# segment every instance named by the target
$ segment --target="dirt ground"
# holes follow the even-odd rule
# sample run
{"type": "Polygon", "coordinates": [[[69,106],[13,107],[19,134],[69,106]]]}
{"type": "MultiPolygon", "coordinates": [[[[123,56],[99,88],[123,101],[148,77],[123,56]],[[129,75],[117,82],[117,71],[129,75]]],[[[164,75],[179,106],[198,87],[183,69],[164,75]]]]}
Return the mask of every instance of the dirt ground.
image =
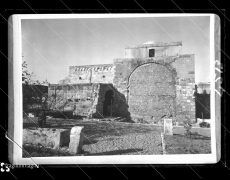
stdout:
{"type": "Polygon", "coordinates": [[[192,128],[191,132],[192,132],[191,138],[190,136],[186,136],[184,135],[185,131],[184,128],[178,127],[179,128],[174,128],[173,132],[173,136],[165,136],[166,152],[168,154],[207,154],[211,153],[211,135],[210,128],[192,128]]]}
{"type": "MultiPolygon", "coordinates": [[[[82,151],[79,155],[87,156],[98,155],[144,155],[163,154],[162,147],[161,132],[163,132],[163,126],[152,125],[135,123],[131,123],[111,121],[99,121],[95,120],[87,121],[72,119],[74,120],[65,120],[60,124],[61,119],[49,119],[47,122],[50,127],[71,129],[74,126],[85,126],[82,134],[84,138],[83,143],[82,151]]],[[[166,154],[178,154],[209,153],[211,152],[210,141],[210,129],[204,128],[193,128],[191,132],[197,132],[196,136],[194,136],[191,141],[188,137],[184,136],[185,131],[183,127],[174,127],[173,131],[174,135],[172,136],[165,136],[166,154]]],[[[72,155],[68,152],[68,147],[62,147],[59,151],[55,151],[51,149],[27,146],[23,146],[27,151],[35,157],[40,156],[68,156],[72,155]]],[[[24,127],[28,127],[32,125],[32,124],[24,124],[24,127]]],[[[37,126],[33,123],[33,127],[37,126]]]]}

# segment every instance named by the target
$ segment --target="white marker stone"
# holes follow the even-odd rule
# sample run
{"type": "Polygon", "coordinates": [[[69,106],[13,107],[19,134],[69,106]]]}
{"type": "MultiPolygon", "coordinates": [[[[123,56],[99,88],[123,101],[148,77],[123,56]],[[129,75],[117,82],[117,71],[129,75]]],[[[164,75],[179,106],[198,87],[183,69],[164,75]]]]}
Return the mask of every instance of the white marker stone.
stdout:
{"type": "Polygon", "coordinates": [[[72,128],[70,134],[70,140],[69,147],[69,151],[75,154],[79,153],[80,151],[81,153],[83,142],[83,136],[81,132],[83,132],[83,128],[85,127],[80,126],[76,126],[72,128]]]}
{"type": "Polygon", "coordinates": [[[172,119],[164,119],[164,134],[167,135],[173,135],[172,126],[172,119]]]}

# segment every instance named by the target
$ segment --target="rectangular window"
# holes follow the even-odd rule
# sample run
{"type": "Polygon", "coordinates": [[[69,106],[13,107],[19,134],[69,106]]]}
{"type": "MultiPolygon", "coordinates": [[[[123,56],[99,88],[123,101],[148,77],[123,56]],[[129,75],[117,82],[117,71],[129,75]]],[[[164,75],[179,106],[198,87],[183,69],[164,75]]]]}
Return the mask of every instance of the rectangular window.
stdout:
{"type": "Polygon", "coordinates": [[[155,57],[155,49],[149,49],[149,57],[155,57]]]}

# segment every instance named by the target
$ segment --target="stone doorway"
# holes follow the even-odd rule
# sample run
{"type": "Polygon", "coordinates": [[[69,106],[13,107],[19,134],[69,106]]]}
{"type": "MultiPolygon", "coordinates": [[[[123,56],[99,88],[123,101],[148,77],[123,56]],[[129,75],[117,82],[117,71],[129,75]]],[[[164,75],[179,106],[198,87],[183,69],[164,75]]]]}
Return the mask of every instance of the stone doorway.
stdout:
{"type": "Polygon", "coordinates": [[[175,81],[171,71],[163,65],[155,63],[149,63],[140,66],[134,70],[129,79],[129,111],[133,120],[135,121],[139,119],[142,119],[146,121],[155,122],[161,119],[162,117],[167,116],[171,113],[172,117],[174,115],[175,107],[175,100],[176,94],[175,81]]]}
{"type": "Polygon", "coordinates": [[[107,92],[106,90],[105,97],[103,105],[103,115],[106,116],[111,116],[112,114],[111,112],[113,104],[114,96],[113,90],[108,90],[107,92]]]}

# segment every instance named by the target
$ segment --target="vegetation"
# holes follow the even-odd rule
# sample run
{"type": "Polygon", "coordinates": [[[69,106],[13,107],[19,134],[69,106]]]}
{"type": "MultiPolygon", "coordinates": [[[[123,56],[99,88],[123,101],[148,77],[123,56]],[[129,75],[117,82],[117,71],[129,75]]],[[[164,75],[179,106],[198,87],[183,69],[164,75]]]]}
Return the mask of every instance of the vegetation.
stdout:
{"type": "Polygon", "coordinates": [[[184,122],[184,127],[186,131],[185,135],[189,135],[191,139],[191,131],[192,125],[190,120],[186,115],[185,118],[186,120],[184,122]]]}
{"type": "Polygon", "coordinates": [[[206,122],[203,122],[199,124],[201,126],[199,127],[205,128],[203,127],[210,128],[210,124],[206,122]]]}
{"type": "Polygon", "coordinates": [[[167,135],[165,135],[166,153],[169,154],[207,154],[211,153],[211,134],[210,129],[196,128],[192,128],[191,131],[190,136],[183,135],[187,132],[186,131],[185,129],[181,127],[177,127],[178,128],[174,128],[173,132],[174,134],[173,136],[167,135]]]}
{"type": "Polygon", "coordinates": [[[42,91],[42,87],[46,87],[41,84],[49,84],[47,80],[46,80],[41,83],[37,80],[36,81],[32,80],[33,72],[32,73],[28,72],[27,66],[26,62],[23,62],[22,67],[22,75],[23,95],[23,112],[24,117],[28,117],[28,113],[32,112],[36,112],[38,115],[39,120],[38,121],[38,125],[41,127],[45,127],[46,125],[47,116],[49,116],[54,113],[53,112],[53,111],[57,111],[63,114],[64,108],[68,103],[68,102],[59,92],[59,90],[55,90],[55,94],[48,94],[48,86],[46,91],[42,91]]]}

